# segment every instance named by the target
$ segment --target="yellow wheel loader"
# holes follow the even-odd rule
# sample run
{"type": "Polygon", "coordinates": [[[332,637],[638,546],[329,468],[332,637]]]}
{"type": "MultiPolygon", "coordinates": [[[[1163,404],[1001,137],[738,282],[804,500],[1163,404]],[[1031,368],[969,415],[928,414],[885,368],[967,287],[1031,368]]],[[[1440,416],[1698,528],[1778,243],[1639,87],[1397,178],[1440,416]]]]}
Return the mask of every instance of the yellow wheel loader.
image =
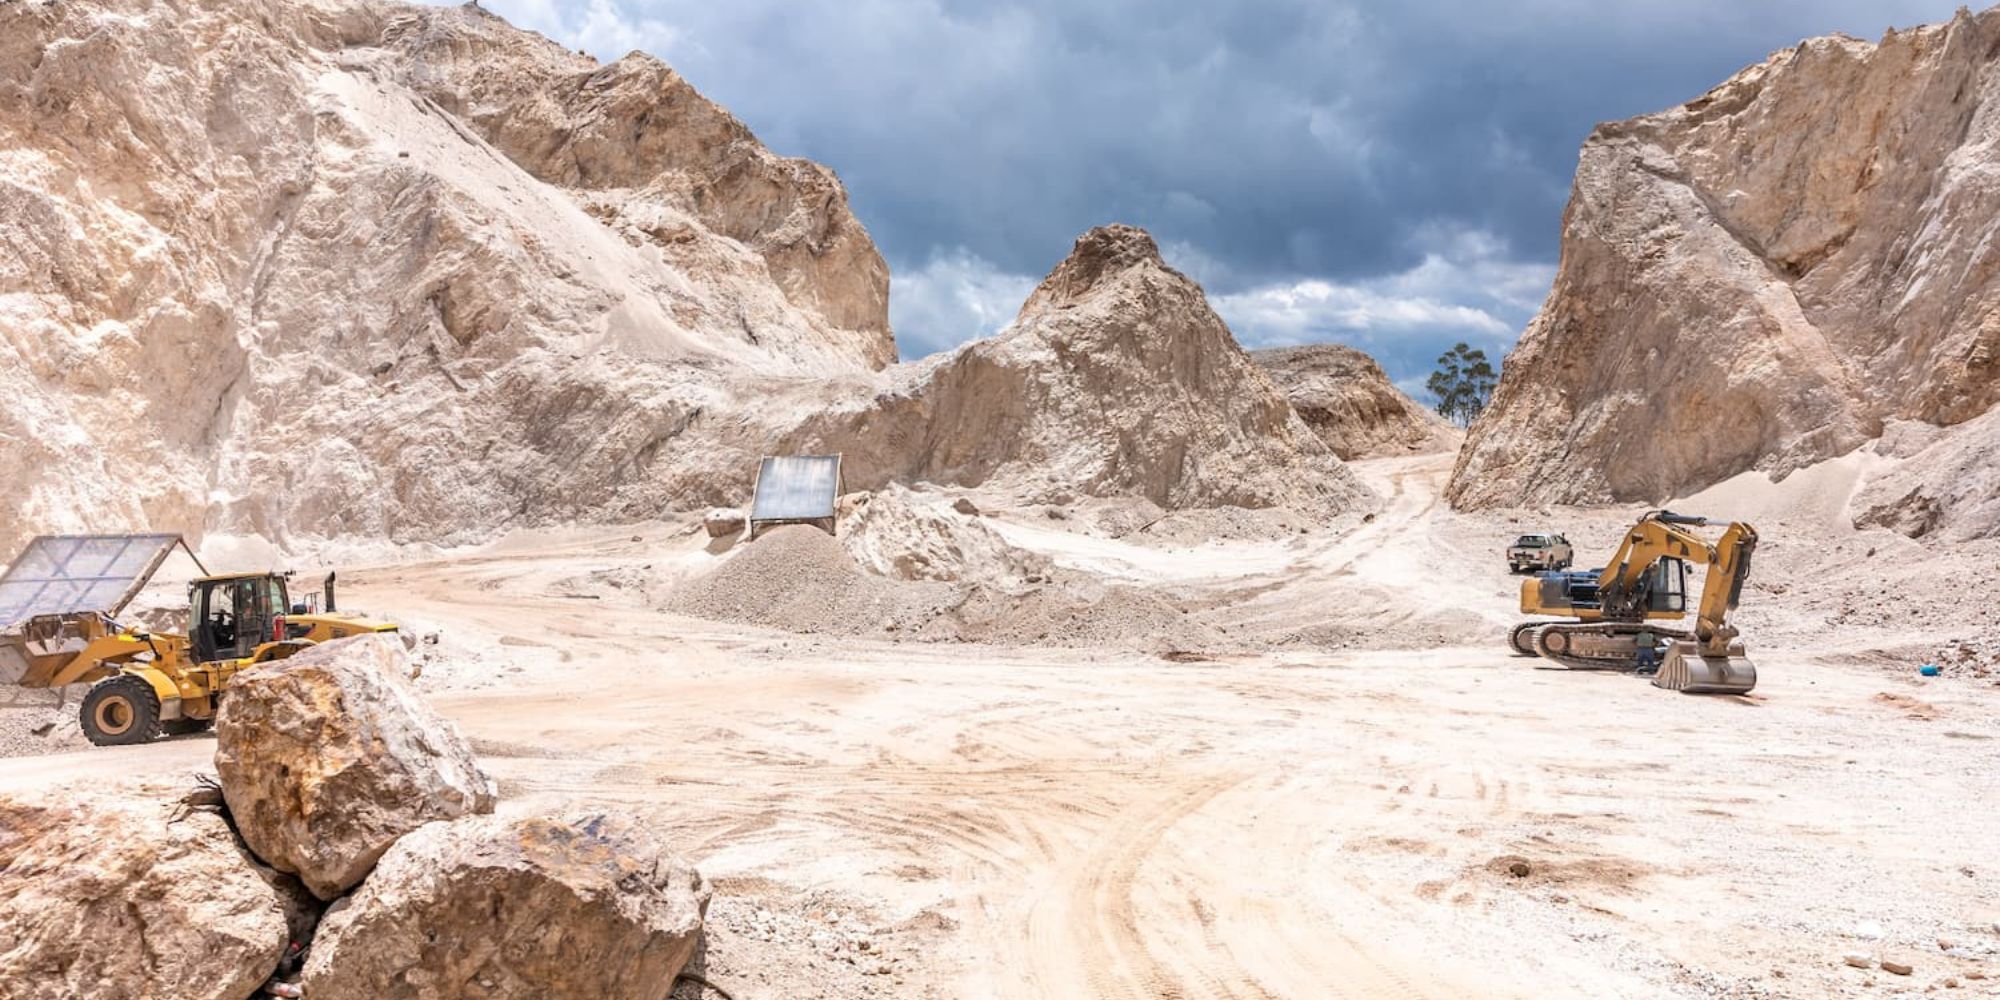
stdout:
{"type": "Polygon", "coordinates": [[[1517,653],[1544,658],[1571,669],[1637,670],[1654,666],[1657,640],[1666,639],[1665,655],[1657,664],[1654,686],[1689,693],[1746,693],[1756,686],[1756,672],[1727,617],[1737,608],[1758,538],[1751,525],[1656,511],[1643,516],[1626,535],[1612,561],[1600,570],[1542,573],[1522,583],[1520,605],[1522,614],[1566,617],[1568,621],[1525,621],[1512,630],[1508,642],[1517,653]],[[1687,581],[1690,563],[1708,568],[1692,631],[1657,623],[1682,621],[1687,615],[1687,581]],[[1695,529],[1723,526],[1713,543],[1702,537],[1695,529]]]}
{"type": "Polygon", "coordinates": [[[199,576],[188,585],[189,619],[185,635],[121,625],[113,617],[142,588],[173,545],[183,545],[177,536],[44,536],[28,550],[65,552],[64,543],[109,544],[131,539],[171,539],[166,548],[136,572],[132,566],[90,577],[92,570],[18,573],[25,560],[17,560],[0,583],[0,591],[22,592],[38,586],[31,603],[14,606],[45,608],[0,635],[0,677],[11,676],[22,686],[46,688],[91,683],[80,707],[80,724],[89,741],[100,746],[145,743],[165,733],[195,732],[210,726],[231,677],[255,664],[282,658],[315,643],[367,632],[395,631],[395,625],[334,612],[332,575],[327,578],[323,611],[306,602],[293,604],[284,575],[269,573],[199,576]],[[97,583],[123,588],[107,610],[84,610],[97,583]]]}

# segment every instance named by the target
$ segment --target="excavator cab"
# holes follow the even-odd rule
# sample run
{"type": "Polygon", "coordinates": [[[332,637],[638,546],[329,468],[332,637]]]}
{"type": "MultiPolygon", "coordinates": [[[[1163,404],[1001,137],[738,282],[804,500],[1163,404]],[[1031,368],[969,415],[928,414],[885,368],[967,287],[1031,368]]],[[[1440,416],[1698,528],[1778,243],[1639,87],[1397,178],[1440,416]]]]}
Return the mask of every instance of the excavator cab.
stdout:
{"type": "Polygon", "coordinates": [[[1688,562],[1679,558],[1664,555],[1645,571],[1642,585],[1645,596],[1645,607],[1648,613],[1669,613],[1678,617],[1686,612],[1688,562]]]}
{"type": "MultiPolygon", "coordinates": [[[[1540,573],[1522,589],[1522,611],[1533,614],[1570,614],[1602,611],[1605,597],[1599,586],[1603,568],[1580,571],[1556,571],[1540,573]]],[[[1644,618],[1677,619],[1686,614],[1688,563],[1678,557],[1662,556],[1644,570],[1631,594],[1634,605],[1644,618]]]]}

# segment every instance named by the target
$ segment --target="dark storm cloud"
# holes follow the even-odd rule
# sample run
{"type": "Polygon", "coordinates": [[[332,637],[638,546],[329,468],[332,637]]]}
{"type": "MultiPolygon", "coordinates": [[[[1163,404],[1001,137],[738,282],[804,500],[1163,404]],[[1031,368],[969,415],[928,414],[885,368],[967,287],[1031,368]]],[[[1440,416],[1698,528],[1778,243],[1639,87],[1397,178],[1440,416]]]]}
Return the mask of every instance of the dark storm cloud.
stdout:
{"type": "Polygon", "coordinates": [[[897,273],[898,323],[909,353],[935,347],[990,327],[991,302],[954,313],[955,305],[1006,292],[1051,267],[1081,230],[1112,219],[1146,226],[1221,300],[1323,284],[1351,309],[1295,316],[1307,331],[1255,325],[1268,311],[1225,310],[1246,340],[1349,339],[1394,356],[1404,375],[1435,343],[1463,333],[1504,347],[1534,306],[1519,306],[1523,268],[1544,276],[1556,257],[1558,224],[1579,144],[1596,122],[1657,110],[1691,98],[1772,50],[1837,29],[1872,38],[1887,27],[1949,18],[1950,0],[1694,0],[1312,3],[1297,0],[1036,2],[710,0],[487,0],[489,8],[608,58],[636,46],[660,54],[778,150],[832,164],[897,273]],[[1508,291],[1452,287],[1499,273],[1508,291]],[[1382,311],[1400,293],[1438,308],[1382,311]],[[1468,321],[1453,308],[1473,308],[1491,321],[1468,321]]]}

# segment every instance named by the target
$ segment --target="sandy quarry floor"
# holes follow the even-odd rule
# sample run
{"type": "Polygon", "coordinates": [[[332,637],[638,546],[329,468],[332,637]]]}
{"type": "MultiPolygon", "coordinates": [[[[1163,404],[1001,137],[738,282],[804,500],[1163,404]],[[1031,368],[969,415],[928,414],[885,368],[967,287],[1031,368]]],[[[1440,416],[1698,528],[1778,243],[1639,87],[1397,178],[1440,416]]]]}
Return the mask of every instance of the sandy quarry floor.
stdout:
{"type": "MultiPolygon", "coordinates": [[[[502,783],[504,810],[603,805],[638,811],[670,828],[719,889],[703,968],[738,997],[1435,997],[1893,996],[1960,984],[1954,995],[2000,995],[2000,941],[2000,687],[1971,677],[1929,682],[1800,636],[1765,609],[1778,643],[1753,644],[1763,683],[1749,698],[1668,695],[1629,677],[1541,670],[1500,650],[1498,628],[1513,619],[1513,585],[1490,548],[1519,528],[1446,515],[1434,500],[1448,459],[1363,464],[1393,505],[1362,530],[1285,550],[1246,545],[1259,579],[1293,580],[1236,603],[1245,619],[1320,618],[1351,638],[1371,619],[1433,633],[1435,649],[1291,644],[1183,663],[1131,652],[992,647],[793,635],[675,617],[595,596],[556,597],[551,585],[606,565],[691,559],[664,530],[512,547],[479,556],[348,574],[349,602],[440,629],[443,644],[492,654],[425,679],[502,783]],[[1910,978],[1842,966],[1846,951],[1875,952],[1916,966],[1910,978]],[[1411,615],[1424,599],[1464,606],[1453,615],[1411,615]]],[[[147,747],[0,760],[0,790],[146,770],[205,768],[213,743],[201,737],[147,747]]],[[[1228,589],[1228,549],[1187,552],[1228,589]]],[[[1614,533],[1623,514],[1608,513],[1571,534],[1614,533]]],[[[1075,546],[1092,560],[1116,561],[1116,548],[1094,541],[1075,546]]],[[[1205,578],[1185,565],[1156,568],[1187,587],[1205,578]]]]}

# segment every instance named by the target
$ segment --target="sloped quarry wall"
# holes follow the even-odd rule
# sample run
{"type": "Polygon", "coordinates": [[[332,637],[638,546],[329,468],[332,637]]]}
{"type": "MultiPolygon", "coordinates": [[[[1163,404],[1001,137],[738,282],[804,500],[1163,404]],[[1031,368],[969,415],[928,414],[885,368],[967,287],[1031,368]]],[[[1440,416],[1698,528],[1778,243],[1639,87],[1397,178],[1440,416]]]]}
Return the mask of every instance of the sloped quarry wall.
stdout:
{"type": "Polygon", "coordinates": [[[1956,425],[2000,404],[2000,248],[1991,237],[2000,195],[2000,9],[1937,25],[1888,34],[1878,45],[1842,37],[1814,39],[1749,68],[1701,98],[1671,111],[1602,126],[1585,143],[1563,229],[1562,260],[1552,294],[1507,361],[1490,408],[1469,434],[1447,494],[1456,507],[1558,502],[1647,501],[1687,493],[1751,468],[1779,474],[1853,449],[1878,436],[1890,418],[1956,425]]]}
{"type": "Polygon", "coordinates": [[[469,6],[446,9],[367,0],[110,0],[0,5],[0,87],[0,463],[21,472],[0,480],[0,551],[37,532],[128,529],[255,535],[294,550],[328,539],[449,544],[480,542],[510,528],[647,519],[666,510],[741,503],[759,456],[775,453],[842,450],[856,489],[903,482],[1017,485],[1030,495],[1137,494],[1165,506],[1290,506],[1327,515],[1364,508],[1372,499],[1245,356],[1195,284],[1163,265],[1149,236],[1120,226],[1092,232],[1036,292],[1007,334],[916,365],[897,366],[886,317],[888,272],[828,169],[767,152],[744,127],[657,61],[639,54],[602,65],[469,6]]]}
{"type": "Polygon", "coordinates": [[[825,167],[777,157],[659,62],[637,55],[603,66],[470,7],[448,9],[354,0],[112,0],[108,2],[0,4],[0,187],[0,463],[19,471],[0,481],[0,549],[38,531],[132,527],[260,533],[282,544],[299,535],[368,534],[400,541],[471,541],[501,527],[657,507],[673,496],[660,443],[719,394],[725,372],[870,372],[895,358],[886,316],[887,270],[825,167]]]}

